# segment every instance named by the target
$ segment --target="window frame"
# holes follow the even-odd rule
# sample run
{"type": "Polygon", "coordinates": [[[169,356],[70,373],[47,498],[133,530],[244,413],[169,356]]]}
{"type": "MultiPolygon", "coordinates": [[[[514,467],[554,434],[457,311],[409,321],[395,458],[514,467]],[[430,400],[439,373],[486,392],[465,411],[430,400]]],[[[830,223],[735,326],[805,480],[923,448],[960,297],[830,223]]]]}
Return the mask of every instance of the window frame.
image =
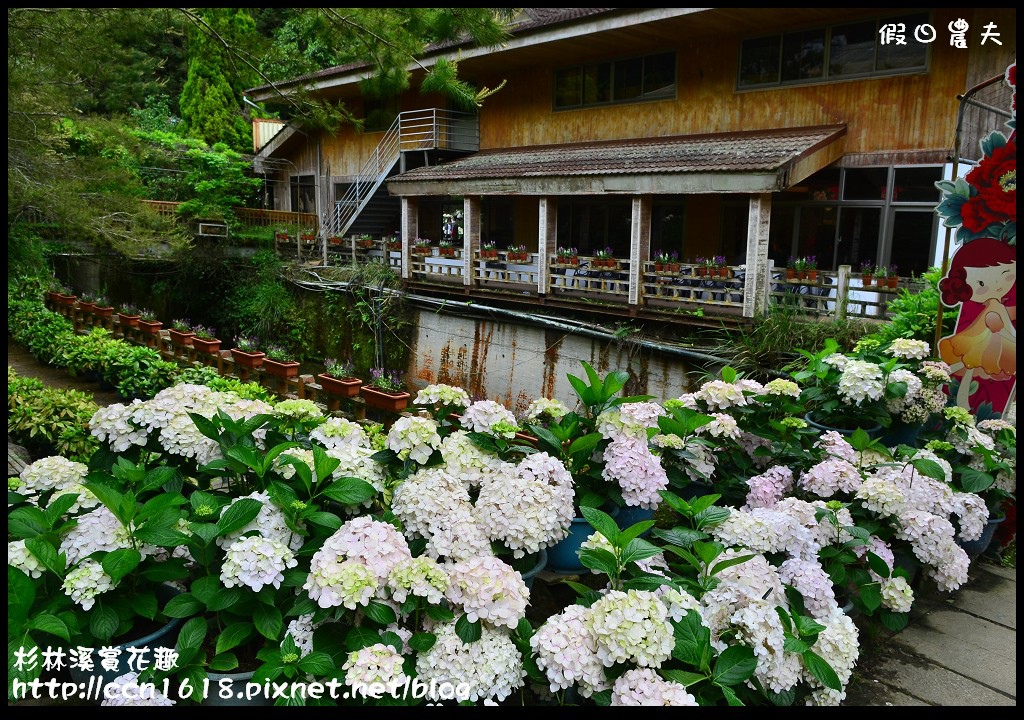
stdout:
{"type": "Polygon", "coordinates": [[[623,57],[605,61],[580,63],[553,69],[552,76],[552,111],[576,110],[594,107],[675,100],[678,94],[678,55],[675,50],[623,57]],[[644,88],[649,80],[649,74],[655,73],[658,67],[657,59],[671,56],[672,79],[670,93],[663,90],[654,96],[645,96],[644,88]],[[620,84],[618,74],[637,60],[641,61],[640,75],[633,84],[640,87],[639,95],[624,98],[615,97],[626,84],[620,84]],[[588,101],[588,78],[592,82],[595,77],[602,79],[609,99],[588,101]],[[560,96],[575,95],[575,102],[560,104],[560,96]],[[568,93],[564,91],[573,79],[578,85],[574,92],[568,93]]]}

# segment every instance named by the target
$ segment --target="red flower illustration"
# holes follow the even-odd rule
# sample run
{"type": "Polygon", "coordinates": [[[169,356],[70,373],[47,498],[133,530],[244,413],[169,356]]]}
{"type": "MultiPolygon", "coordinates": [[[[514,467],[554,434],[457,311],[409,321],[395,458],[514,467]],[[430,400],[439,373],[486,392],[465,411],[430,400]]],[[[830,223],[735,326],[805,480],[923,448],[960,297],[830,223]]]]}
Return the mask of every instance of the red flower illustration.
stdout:
{"type": "Polygon", "coordinates": [[[994,150],[991,156],[986,156],[979,164],[966,175],[966,181],[977,190],[977,194],[970,198],[961,208],[964,227],[973,232],[980,232],[993,224],[1016,220],[1016,144],[1014,140],[994,150]]]}

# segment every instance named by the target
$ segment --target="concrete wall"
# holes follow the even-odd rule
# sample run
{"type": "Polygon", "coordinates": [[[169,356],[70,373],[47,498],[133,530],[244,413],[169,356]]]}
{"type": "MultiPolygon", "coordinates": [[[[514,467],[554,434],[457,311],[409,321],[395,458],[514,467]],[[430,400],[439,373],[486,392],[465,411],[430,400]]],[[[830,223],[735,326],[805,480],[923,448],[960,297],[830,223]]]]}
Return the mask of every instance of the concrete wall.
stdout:
{"type": "Polygon", "coordinates": [[[465,318],[423,310],[418,313],[409,367],[411,384],[416,390],[432,382],[462,386],[476,399],[491,399],[502,403],[519,415],[533,399],[543,396],[556,398],[574,407],[577,397],[565,375],[570,374],[586,378],[581,360],[587,360],[602,376],[618,369],[629,371],[631,378],[625,389],[628,394],[650,394],[660,400],[677,397],[690,389],[697,368],[676,357],[641,348],[627,340],[605,340],[514,322],[465,318]]]}

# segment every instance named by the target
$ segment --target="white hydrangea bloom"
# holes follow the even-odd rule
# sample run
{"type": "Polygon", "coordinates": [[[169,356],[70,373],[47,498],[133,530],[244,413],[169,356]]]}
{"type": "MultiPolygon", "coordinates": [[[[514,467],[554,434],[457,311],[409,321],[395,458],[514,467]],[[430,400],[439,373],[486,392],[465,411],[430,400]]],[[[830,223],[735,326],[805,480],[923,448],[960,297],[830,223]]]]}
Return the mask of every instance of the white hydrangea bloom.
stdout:
{"type": "MultiPolygon", "coordinates": [[[[144,428],[140,428],[131,421],[132,409],[119,402],[100,409],[92,416],[89,423],[90,433],[102,442],[106,443],[113,452],[122,453],[126,451],[134,445],[145,446],[148,440],[148,434],[144,428]]],[[[133,405],[141,402],[136,400],[133,405]]]]}
{"type": "Polygon", "coordinates": [[[317,553],[311,561],[311,569],[303,588],[321,608],[343,606],[351,610],[367,605],[378,589],[378,581],[373,572],[364,564],[355,560],[342,560],[336,556],[317,553]]]}
{"type": "Polygon", "coordinates": [[[463,388],[445,384],[431,384],[419,391],[414,401],[414,405],[443,405],[464,408],[471,404],[471,400],[467,392],[463,388]]]}
{"type": "Polygon", "coordinates": [[[867,401],[878,400],[884,395],[885,381],[882,370],[877,364],[865,361],[849,359],[843,368],[837,387],[837,391],[840,398],[846,405],[860,405],[867,401]]]}
{"type": "MultiPolygon", "coordinates": [[[[333,473],[331,478],[353,477],[366,481],[375,488],[378,492],[383,490],[385,485],[385,468],[371,458],[377,452],[370,447],[354,443],[344,442],[326,450],[327,455],[340,461],[340,463],[333,473]]],[[[372,506],[374,499],[372,497],[363,502],[363,506],[368,507],[372,506]]]]}
{"type": "Polygon", "coordinates": [[[817,559],[790,558],[782,563],[778,571],[783,582],[796,588],[803,597],[806,609],[813,618],[827,618],[838,608],[831,579],[817,559]]]}
{"type": "Polygon", "coordinates": [[[738,439],[741,435],[736,419],[727,414],[721,413],[709,413],[713,420],[697,429],[697,434],[706,434],[718,438],[738,439]]]}
{"type": "Polygon", "coordinates": [[[622,490],[623,499],[627,505],[649,509],[656,509],[661,501],[660,491],[668,488],[668,477],[657,456],[653,455],[648,448],[647,442],[630,435],[621,435],[614,438],[605,449],[603,454],[605,465],[601,475],[606,481],[618,484],[622,490]]]}
{"type": "Polygon", "coordinates": [[[652,668],[635,668],[629,670],[616,680],[612,689],[611,706],[699,706],[695,698],[689,694],[684,685],[664,680],[652,668]]]}
{"type": "Polygon", "coordinates": [[[839,705],[846,696],[845,689],[851,678],[859,657],[859,631],[852,619],[840,610],[826,620],[818,620],[827,628],[819,634],[814,646],[814,652],[823,658],[835,671],[843,688],[840,693],[823,687],[819,681],[808,671],[804,672],[803,679],[815,690],[812,702],[819,705],[839,705]]]}
{"type": "Polygon", "coordinates": [[[430,557],[422,556],[407,558],[399,561],[392,569],[387,579],[387,585],[391,592],[393,600],[398,603],[404,603],[410,595],[424,598],[431,604],[439,604],[450,584],[449,576],[443,567],[430,557]]]}
{"type": "Polygon", "coordinates": [[[856,464],[858,460],[858,454],[843,435],[833,430],[830,430],[823,433],[815,444],[815,448],[818,448],[828,455],[842,459],[852,464],[856,464]]]}
{"type": "Polygon", "coordinates": [[[17,568],[21,570],[30,577],[35,578],[41,577],[46,568],[29,551],[26,546],[25,540],[8,541],[8,565],[17,568]]]}
{"type": "Polygon", "coordinates": [[[514,413],[495,401],[483,400],[470,404],[462,414],[461,421],[463,427],[470,431],[483,433],[496,434],[502,437],[513,438],[518,425],[514,413]],[[495,426],[500,424],[503,429],[496,432],[495,426]]]}
{"type": "MultiPolygon", "coordinates": [[[[129,532],[113,514],[110,510],[103,506],[99,507],[79,517],[76,526],[66,533],[61,540],[59,551],[66,554],[68,567],[75,565],[81,560],[98,551],[106,552],[133,547],[129,532]]],[[[138,549],[144,558],[157,553],[157,548],[143,544],[138,549]]]]}
{"type": "Polygon", "coordinates": [[[668,585],[662,585],[653,592],[665,606],[669,617],[673,620],[678,622],[682,620],[688,612],[693,611],[700,613],[702,609],[700,602],[687,592],[676,589],[668,585]]]}
{"type": "Polygon", "coordinates": [[[654,402],[632,402],[619,405],[618,408],[623,426],[623,431],[629,434],[646,439],[648,428],[658,429],[658,419],[666,414],[664,407],[654,402]]]}
{"type": "Polygon", "coordinates": [[[315,460],[312,450],[299,447],[294,448],[290,448],[274,459],[273,464],[273,469],[286,479],[290,479],[294,477],[297,471],[295,465],[291,462],[286,462],[286,460],[293,459],[298,460],[305,464],[309,469],[314,484],[320,479],[316,477],[315,466],[315,460]]]}
{"type": "Polygon", "coordinates": [[[801,475],[797,484],[806,491],[824,498],[830,498],[840,492],[847,493],[856,492],[862,482],[862,477],[858,468],[849,462],[838,457],[828,457],[801,475]]]}
{"type": "Polygon", "coordinates": [[[465,430],[456,430],[443,439],[440,446],[441,454],[445,462],[445,468],[448,473],[460,479],[470,488],[478,487],[489,474],[496,472],[502,472],[505,464],[496,454],[485,451],[474,444],[465,430]]]}
{"type": "Polygon", "coordinates": [[[307,399],[285,399],[278,402],[274,405],[273,412],[275,417],[296,421],[304,421],[317,420],[324,417],[323,412],[316,403],[307,399]]]}
{"type": "Polygon", "coordinates": [[[471,643],[464,643],[455,632],[455,622],[450,622],[435,628],[436,641],[430,650],[417,656],[416,669],[418,678],[425,683],[450,683],[454,686],[463,683],[469,684],[469,699],[473,701],[496,699],[501,701],[523,685],[526,674],[521,655],[512,640],[504,633],[483,625],[481,638],[471,643]]]}
{"type": "Polygon", "coordinates": [[[777,465],[769,468],[764,472],[748,479],[747,484],[750,489],[746,497],[745,509],[751,509],[757,507],[771,507],[785,496],[793,488],[794,482],[793,472],[788,466],[777,465]]]}
{"type": "Polygon", "coordinates": [[[881,477],[874,475],[865,480],[857,491],[855,497],[860,500],[866,509],[884,516],[897,516],[902,512],[906,505],[904,496],[897,485],[881,477]]]}
{"type": "Polygon", "coordinates": [[[558,692],[579,683],[579,691],[582,696],[589,697],[594,693],[608,688],[604,673],[604,666],[597,656],[597,639],[587,626],[586,619],[590,609],[580,605],[570,605],[561,612],[550,617],[539,627],[529,641],[536,656],[538,667],[546,674],[551,692],[558,692]]]}
{"type": "Polygon", "coordinates": [[[669,621],[667,608],[654,593],[631,589],[627,591],[609,591],[595,602],[585,620],[588,628],[597,639],[597,656],[607,668],[619,662],[632,661],[643,667],[657,667],[671,656],[674,645],[673,627],[669,621]]]}
{"type": "Polygon", "coordinates": [[[310,433],[310,439],[318,443],[328,450],[336,448],[340,445],[347,445],[368,446],[369,441],[366,433],[362,426],[355,422],[339,417],[329,417],[310,433]]]}
{"type": "MultiPolygon", "coordinates": [[[[716,574],[720,584],[700,598],[703,606],[702,617],[712,633],[713,642],[721,644],[720,635],[729,629],[731,620],[735,613],[756,600],[764,599],[772,605],[786,606],[784,587],[777,570],[761,554],[728,568],[716,574]]],[[[727,549],[715,562],[747,554],[743,549],[727,549]]],[[[724,645],[720,645],[719,649],[724,649],[724,645]]]]}
{"type": "Polygon", "coordinates": [[[537,398],[531,402],[524,414],[524,420],[530,422],[534,422],[549,418],[556,421],[565,416],[570,410],[566,405],[557,399],[543,398],[537,398]]]}
{"type": "Polygon", "coordinates": [[[155,684],[151,682],[140,685],[138,681],[138,673],[130,672],[117,677],[105,685],[104,697],[99,706],[172,706],[176,703],[160,692],[155,684]]]}
{"type": "Polygon", "coordinates": [[[797,383],[787,379],[777,378],[767,383],[764,387],[765,393],[771,395],[795,397],[800,397],[800,389],[797,383]]]}
{"type": "Polygon", "coordinates": [[[716,379],[704,383],[695,394],[696,399],[705,402],[710,410],[724,410],[734,407],[749,405],[753,401],[743,391],[743,386],[716,379]]]}
{"type": "Polygon", "coordinates": [[[909,613],[914,601],[914,593],[906,579],[900,576],[894,576],[881,581],[881,596],[883,606],[894,612],[901,613],[909,613]]]}
{"type": "Polygon", "coordinates": [[[258,593],[266,585],[279,588],[284,579],[284,571],[298,564],[293,552],[281,542],[257,536],[249,536],[234,541],[226,550],[220,578],[225,587],[246,586],[258,593]]]}
{"type": "Polygon", "coordinates": [[[891,343],[888,349],[888,353],[893,357],[904,359],[918,360],[922,360],[926,358],[930,355],[930,348],[929,343],[919,340],[904,338],[896,338],[891,343]]]}
{"type": "Polygon", "coordinates": [[[222,511],[222,516],[232,505],[243,499],[252,499],[261,502],[262,506],[257,515],[250,523],[239,529],[221,536],[216,539],[217,544],[224,549],[240,537],[255,531],[262,537],[271,540],[275,540],[284,544],[294,551],[299,549],[303,542],[302,536],[293,532],[288,526],[283,512],[273,504],[268,493],[255,492],[248,495],[236,498],[222,511]]]}
{"type": "Polygon", "coordinates": [[[392,426],[387,436],[386,447],[396,453],[401,460],[411,459],[420,464],[426,464],[434,450],[441,444],[441,438],[437,431],[437,425],[433,420],[416,416],[401,416],[392,426]]]}
{"type": "Polygon", "coordinates": [[[785,630],[775,609],[776,604],[760,598],[752,598],[728,619],[728,627],[735,632],[735,639],[753,650],[757,661],[755,676],[763,685],[774,692],[784,692],[792,688],[800,681],[802,668],[799,655],[785,651],[785,630]]]}
{"type": "Polygon", "coordinates": [[[457,560],[482,554],[491,555],[489,539],[476,519],[467,487],[455,476],[440,467],[421,470],[409,476],[396,489],[392,501],[391,510],[401,522],[408,537],[423,537],[428,539],[427,553],[433,557],[447,557],[457,560]]]}
{"type": "Polygon", "coordinates": [[[289,622],[285,632],[285,636],[291,636],[299,652],[300,657],[304,657],[313,651],[313,635],[315,628],[312,614],[304,614],[289,622]]]}
{"type": "Polygon", "coordinates": [[[494,625],[504,625],[512,629],[517,628],[520,619],[524,617],[530,593],[521,575],[505,562],[496,557],[476,557],[450,564],[446,567],[450,583],[445,595],[451,603],[463,607],[469,620],[475,623],[478,619],[494,625]]]}
{"type": "Polygon", "coordinates": [[[405,538],[393,524],[375,520],[369,516],[360,516],[346,522],[328,538],[314,556],[313,560],[340,562],[343,558],[357,561],[365,565],[374,575],[379,585],[385,584],[396,566],[412,557],[411,553],[405,538]]]}
{"type": "Polygon", "coordinates": [[[80,488],[89,472],[88,466],[83,463],[72,461],[58,455],[45,457],[35,461],[23,468],[18,477],[22,482],[21,490],[22,494],[33,494],[38,495],[54,490],[51,500],[66,492],[77,492],[72,488],[80,488]]]}
{"type": "Polygon", "coordinates": [[[368,690],[371,685],[379,683],[389,687],[393,683],[397,686],[404,685],[406,678],[403,668],[404,657],[391,646],[381,643],[377,643],[350,653],[342,668],[346,671],[345,682],[357,692],[361,689],[368,690]]]}
{"type": "Polygon", "coordinates": [[[973,493],[955,493],[953,499],[953,512],[959,519],[959,538],[964,541],[978,540],[981,536],[989,519],[989,510],[983,498],[973,493]]]}
{"type": "Polygon", "coordinates": [[[927,574],[935,580],[940,589],[947,591],[954,591],[967,581],[970,561],[966,552],[955,542],[954,527],[948,519],[917,509],[904,512],[899,518],[900,524],[897,530],[897,538],[910,542],[917,557],[926,567],[927,574]]]}
{"type": "Polygon", "coordinates": [[[94,606],[96,597],[116,587],[111,578],[97,561],[87,559],[67,574],[62,586],[65,593],[77,604],[87,611],[94,606]]]}
{"type": "Polygon", "coordinates": [[[845,368],[851,358],[842,353],[833,353],[823,358],[822,362],[835,368],[841,370],[845,368]]]}

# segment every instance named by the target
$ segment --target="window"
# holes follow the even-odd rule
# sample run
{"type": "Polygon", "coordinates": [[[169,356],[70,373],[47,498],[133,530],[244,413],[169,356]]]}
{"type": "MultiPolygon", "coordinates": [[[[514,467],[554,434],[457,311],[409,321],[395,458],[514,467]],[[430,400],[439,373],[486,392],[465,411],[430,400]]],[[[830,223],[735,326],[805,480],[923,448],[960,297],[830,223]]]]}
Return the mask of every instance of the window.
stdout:
{"type": "Polygon", "coordinates": [[[559,245],[577,247],[583,255],[590,255],[596,250],[610,247],[620,257],[627,256],[630,248],[630,234],[632,218],[632,200],[624,196],[589,197],[563,196],[558,198],[557,235],[559,245]]]}
{"type": "Polygon", "coordinates": [[[290,190],[291,208],[293,212],[316,213],[315,194],[315,179],[313,175],[307,175],[305,176],[291,176],[290,181],[290,190]]]}
{"type": "Polygon", "coordinates": [[[871,76],[921,71],[926,68],[928,44],[914,40],[914,29],[930,20],[926,12],[894,17],[887,17],[742,40],[738,85],[740,89],[795,83],[805,83],[861,76],[871,76]],[[890,43],[882,45],[879,30],[882,26],[894,23],[905,28],[905,44],[890,43]]]}
{"type": "Polygon", "coordinates": [[[676,87],[676,60],[674,52],[564,68],[554,71],[554,108],[560,109],[626,102],[635,102],[675,98],[676,87]]]}

